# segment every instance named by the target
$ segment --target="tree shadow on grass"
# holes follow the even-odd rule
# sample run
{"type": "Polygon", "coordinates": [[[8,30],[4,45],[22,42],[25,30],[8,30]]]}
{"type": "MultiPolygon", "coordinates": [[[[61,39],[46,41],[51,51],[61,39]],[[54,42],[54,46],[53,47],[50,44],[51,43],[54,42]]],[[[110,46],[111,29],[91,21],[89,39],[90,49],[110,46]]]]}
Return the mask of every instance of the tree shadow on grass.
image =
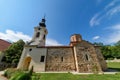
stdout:
{"type": "Polygon", "coordinates": [[[105,71],[110,72],[120,72],[120,68],[110,68],[110,67],[105,71]]]}

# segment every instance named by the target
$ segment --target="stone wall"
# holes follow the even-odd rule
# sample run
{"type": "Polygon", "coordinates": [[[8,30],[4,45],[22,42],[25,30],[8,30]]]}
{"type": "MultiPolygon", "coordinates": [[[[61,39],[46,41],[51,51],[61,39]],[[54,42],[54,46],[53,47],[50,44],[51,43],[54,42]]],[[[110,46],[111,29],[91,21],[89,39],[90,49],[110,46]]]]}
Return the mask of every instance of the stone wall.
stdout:
{"type": "Polygon", "coordinates": [[[75,61],[74,57],[73,48],[71,47],[63,47],[65,48],[59,47],[52,47],[48,48],[46,60],[46,71],[75,71],[76,70],[75,65],[75,61]]]}
{"type": "Polygon", "coordinates": [[[107,65],[106,61],[105,61],[100,49],[100,47],[96,46],[95,48],[99,62],[101,66],[103,71],[107,69],[107,65]]]}
{"type": "Polygon", "coordinates": [[[15,68],[16,66],[16,64],[11,63],[13,64],[9,63],[1,62],[0,65],[0,71],[2,71],[8,68],[15,68]]]}
{"type": "Polygon", "coordinates": [[[95,51],[95,49],[93,45],[85,41],[83,41],[81,42],[75,46],[75,52],[76,50],[75,54],[76,52],[76,56],[78,63],[78,72],[93,72],[97,71],[100,72],[101,71],[101,67],[98,61],[97,55],[95,51]]]}

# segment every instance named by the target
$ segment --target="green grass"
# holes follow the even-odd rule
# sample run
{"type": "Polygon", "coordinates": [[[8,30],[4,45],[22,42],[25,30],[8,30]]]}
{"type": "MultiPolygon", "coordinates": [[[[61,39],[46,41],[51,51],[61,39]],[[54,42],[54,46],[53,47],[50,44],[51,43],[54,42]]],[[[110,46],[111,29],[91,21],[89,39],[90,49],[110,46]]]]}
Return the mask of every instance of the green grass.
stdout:
{"type": "Polygon", "coordinates": [[[119,71],[120,71],[120,62],[108,62],[108,64],[107,62],[108,68],[115,69],[119,71]]]}
{"type": "Polygon", "coordinates": [[[70,73],[56,73],[58,74],[54,73],[44,73],[40,74],[40,80],[120,80],[120,74],[111,75],[113,74],[109,75],[106,75],[108,74],[104,75],[94,75],[96,74],[92,75],[74,75],[70,73]]]}
{"type": "MultiPolygon", "coordinates": [[[[95,74],[87,75],[74,75],[70,73],[43,73],[39,74],[40,76],[40,80],[120,80],[120,73],[114,74],[105,74],[99,75],[95,74]]],[[[120,63],[114,62],[109,62],[108,64],[108,68],[110,68],[120,70],[120,63]]]]}

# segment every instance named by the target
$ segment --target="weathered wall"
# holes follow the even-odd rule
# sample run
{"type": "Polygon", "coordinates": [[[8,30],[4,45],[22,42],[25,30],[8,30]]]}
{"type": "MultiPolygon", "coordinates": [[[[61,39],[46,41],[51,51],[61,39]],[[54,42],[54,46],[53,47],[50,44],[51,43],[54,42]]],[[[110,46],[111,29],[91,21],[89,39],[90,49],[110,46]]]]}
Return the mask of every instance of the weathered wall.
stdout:
{"type": "Polygon", "coordinates": [[[74,55],[73,52],[73,48],[69,47],[63,47],[65,48],[59,47],[50,47],[50,49],[49,47],[47,51],[46,66],[46,71],[75,71],[76,70],[75,65],[74,55]]]}
{"type": "Polygon", "coordinates": [[[97,57],[101,66],[103,71],[107,69],[107,65],[106,61],[105,61],[100,49],[100,47],[96,46],[95,48],[97,55],[97,57]]]}
{"type": "Polygon", "coordinates": [[[78,64],[77,62],[78,70],[76,71],[81,72],[92,72],[99,71],[100,72],[101,71],[101,67],[98,61],[96,51],[95,53],[95,49],[93,45],[85,41],[83,41],[79,43],[74,47],[74,49],[76,52],[75,51],[76,56],[75,56],[77,60],[78,64]]]}

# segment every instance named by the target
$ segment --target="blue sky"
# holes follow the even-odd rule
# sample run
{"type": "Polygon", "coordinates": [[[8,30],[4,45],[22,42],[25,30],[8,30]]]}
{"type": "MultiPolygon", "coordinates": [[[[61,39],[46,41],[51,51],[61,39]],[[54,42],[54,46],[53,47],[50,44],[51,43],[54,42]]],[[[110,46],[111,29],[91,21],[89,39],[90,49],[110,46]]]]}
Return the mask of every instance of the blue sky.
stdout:
{"type": "Polygon", "coordinates": [[[6,40],[12,41],[14,42],[20,39],[23,39],[24,41],[28,41],[32,38],[34,30],[34,27],[37,26],[45,14],[46,16],[46,23],[48,31],[47,40],[47,44],[50,45],[60,45],[60,44],[64,45],[68,45],[70,41],[70,36],[73,34],[81,34],[84,40],[86,40],[92,42],[102,42],[105,44],[112,44],[120,40],[120,0],[0,0],[0,38],[6,40]]]}

